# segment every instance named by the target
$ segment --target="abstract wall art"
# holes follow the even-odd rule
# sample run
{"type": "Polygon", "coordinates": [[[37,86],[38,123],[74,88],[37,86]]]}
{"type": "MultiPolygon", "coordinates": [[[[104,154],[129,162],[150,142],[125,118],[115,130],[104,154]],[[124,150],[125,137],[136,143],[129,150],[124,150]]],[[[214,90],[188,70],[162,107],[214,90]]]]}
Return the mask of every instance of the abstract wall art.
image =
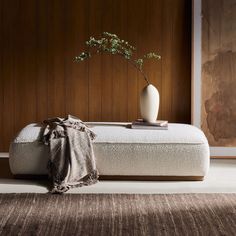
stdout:
{"type": "Polygon", "coordinates": [[[193,97],[193,103],[192,122],[203,130],[208,139],[211,149],[211,156],[219,156],[232,157],[236,156],[236,0],[197,0],[193,2],[194,21],[193,30],[193,81],[192,85],[193,97]]]}

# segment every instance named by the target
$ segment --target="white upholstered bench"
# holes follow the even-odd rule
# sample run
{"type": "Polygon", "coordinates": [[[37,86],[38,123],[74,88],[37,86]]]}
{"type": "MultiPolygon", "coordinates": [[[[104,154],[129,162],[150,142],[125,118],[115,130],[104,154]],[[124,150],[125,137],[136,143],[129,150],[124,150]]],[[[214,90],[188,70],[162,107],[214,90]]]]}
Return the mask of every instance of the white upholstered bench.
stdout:
{"type": "MultiPolygon", "coordinates": [[[[202,180],[207,173],[209,166],[209,148],[207,140],[203,132],[194,126],[183,124],[169,124],[169,130],[143,130],[131,129],[127,123],[88,123],[92,130],[98,135],[94,142],[94,149],[97,165],[101,178],[106,179],[124,179],[147,180],[202,180]]],[[[48,147],[44,145],[39,141],[43,131],[41,124],[30,124],[21,130],[10,146],[10,166],[12,173],[16,176],[47,175],[47,164],[49,152],[48,147]]]]}

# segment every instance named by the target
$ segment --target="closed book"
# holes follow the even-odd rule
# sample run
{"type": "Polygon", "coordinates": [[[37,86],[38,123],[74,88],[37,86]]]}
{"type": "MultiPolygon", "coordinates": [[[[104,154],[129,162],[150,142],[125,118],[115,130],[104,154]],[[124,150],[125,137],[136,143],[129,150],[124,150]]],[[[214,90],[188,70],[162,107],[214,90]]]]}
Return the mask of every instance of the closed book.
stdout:
{"type": "Polygon", "coordinates": [[[168,130],[168,126],[147,126],[133,125],[132,123],[131,127],[132,129],[136,129],[151,130],[168,130]]]}
{"type": "Polygon", "coordinates": [[[151,122],[143,121],[143,119],[138,119],[134,121],[133,120],[132,124],[146,126],[164,126],[168,125],[168,121],[162,120],[158,120],[155,122],[151,122]]]}
{"type": "Polygon", "coordinates": [[[148,122],[141,120],[143,119],[139,119],[137,120],[132,122],[131,127],[131,128],[136,129],[141,129],[158,130],[167,130],[168,128],[168,121],[157,120],[156,122],[148,122]]]}

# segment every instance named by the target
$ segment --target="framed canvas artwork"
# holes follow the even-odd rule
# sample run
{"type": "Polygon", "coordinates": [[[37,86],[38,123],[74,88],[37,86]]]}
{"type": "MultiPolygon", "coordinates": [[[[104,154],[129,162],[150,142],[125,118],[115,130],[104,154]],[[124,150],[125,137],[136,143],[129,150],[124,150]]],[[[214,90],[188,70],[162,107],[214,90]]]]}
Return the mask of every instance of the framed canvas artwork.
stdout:
{"type": "Polygon", "coordinates": [[[236,0],[193,0],[193,19],[192,72],[192,124],[202,129],[208,139],[210,147],[210,152],[212,157],[236,157],[236,0]]]}

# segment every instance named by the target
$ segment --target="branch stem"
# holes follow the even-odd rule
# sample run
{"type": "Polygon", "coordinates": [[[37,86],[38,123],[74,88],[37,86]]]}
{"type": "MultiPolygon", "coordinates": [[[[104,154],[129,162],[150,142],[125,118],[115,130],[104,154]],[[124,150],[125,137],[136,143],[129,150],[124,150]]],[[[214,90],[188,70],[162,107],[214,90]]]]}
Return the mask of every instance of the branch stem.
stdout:
{"type": "MultiPolygon", "coordinates": [[[[141,68],[131,59],[125,59],[134,67],[143,75],[144,79],[148,86],[150,83],[148,79],[147,76],[141,68]]],[[[95,53],[90,53],[90,55],[95,55],[99,53],[105,53],[109,55],[110,55],[108,52],[100,51],[95,53]]],[[[123,54],[119,53],[118,53],[114,55],[118,55],[122,57],[123,58],[124,58],[123,54]]]]}
{"type": "Polygon", "coordinates": [[[140,70],[142,69],[138,66],[137,65],[133,60],[128,60],[128,62],[136,68],[143,76],[147,84],[149,85],[150,83],[146,75],[143,71],[144,70],[140,70]]]}

